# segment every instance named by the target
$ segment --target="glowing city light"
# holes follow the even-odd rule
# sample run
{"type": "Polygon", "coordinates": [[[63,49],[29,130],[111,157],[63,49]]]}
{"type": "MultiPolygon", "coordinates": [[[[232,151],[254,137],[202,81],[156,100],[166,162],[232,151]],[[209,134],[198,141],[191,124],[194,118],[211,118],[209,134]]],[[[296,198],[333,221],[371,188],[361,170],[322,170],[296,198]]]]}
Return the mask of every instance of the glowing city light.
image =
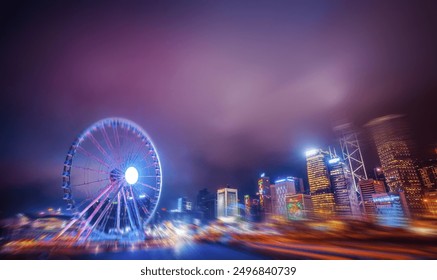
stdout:
{"type": "Polygon", "coordinates": [[[307,150],[305,153],[306,157],[308,157],[316,155],[319,151],[318,149],[309,149],[311,150],[307,150]]]}
{"type": "Polygon", "coordinates": [[[139,175],[137,169],[134,167],[130,167],[126,170],[125,174],[125,178],[128,184],[135,184],[138,180],[139,175]]]}
{"type": "Polygon", "coordinates": [[[329,160],[329,164],[334,164],[339,162],[340,160],[340,158],[334,158],[329,160]]]}

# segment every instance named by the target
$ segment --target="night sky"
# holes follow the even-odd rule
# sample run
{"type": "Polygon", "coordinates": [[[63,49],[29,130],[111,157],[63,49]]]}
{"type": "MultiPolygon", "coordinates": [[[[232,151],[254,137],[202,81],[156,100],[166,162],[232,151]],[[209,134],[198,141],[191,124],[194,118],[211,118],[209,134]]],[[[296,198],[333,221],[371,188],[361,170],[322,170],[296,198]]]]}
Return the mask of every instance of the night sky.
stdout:
{"type": "MultiPolygon", "coordinates": [[[[372,118],[391,113],[405,114],[418,148],[418,157],[428,157],[437,142],[436,123],[437,85],[437,6],[433,1],[243,1],[140,1],[136,4],[111,4],[107,1],[91,4],[86,1],[71,1],[70,5],[57,1],[12,2],[0,4],[0,114],[2,122],[0,138],[0,215],[54,206],[65,206],[62,200],[61,177],[64,158],[71,143],[80,131],[101,118],[118,116],[130,119],[142,126],[154,140],[162,160],[164,179],[163,194],[160,207],[176,208],[176,197],[183,195],[193,198],[199,189],[206,187],[214,191],[218,185],[230,184],[239,188],[242,193],[255,194],[257,177],[262,171],[272,176],[289,175],[305,177],[304,149],[337,145],[331,128],[337,120],[346,118],[360,126],[372,118]]],[[[367,135],[363,131],[362,138],[369,169],[377,163],[367,135]]]]}

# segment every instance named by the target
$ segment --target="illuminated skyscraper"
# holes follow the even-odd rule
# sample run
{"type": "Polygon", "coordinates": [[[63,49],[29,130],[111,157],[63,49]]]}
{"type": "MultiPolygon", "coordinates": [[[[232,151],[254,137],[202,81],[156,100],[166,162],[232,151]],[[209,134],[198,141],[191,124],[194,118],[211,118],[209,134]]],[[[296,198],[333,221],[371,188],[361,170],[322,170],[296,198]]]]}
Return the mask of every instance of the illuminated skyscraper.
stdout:
{"type": "Polygon", "coordinates": [[[205,220],[210,220],[215,219],[216,215],[216,193],[211,193],[205,188],[201,190],[200,190],[197,196],[196,206],[196,210],[201,212],[202,214],[202,218],[205,220]]]}
{"type": "Polygon", "coordinates": [[[191,210],[191,202],[187,201],[187,198],[185,197],[182,197],[178,198],[178,212],[184,212],[190,210],[191,210]]]}
{"type": "Polygon", "coordinates": [[[432,191],[436,190],[437,192],[437,160],[429,160],[427,161],[422,163],[418,170],[419,172],[420,178],[424,187],[425,187],[425,191],[432,191]]]}
{"type": "Polygon", "coordinates": [[[359,181],[359,187],[364,207],[364,212],[365,210],[366,215],[375,215],[376,213],[376,209],[374,204],[373,201],[372,195],[375,194],[382,194],[386,193],[385,185],[383,181],[378,180],[366,179],[368,180],[363,180],[359,181]]]}
{"type": "Polygon", "coordinates": [[[422,163],[419,169],[418,169],[421,181],[424,188],[424,196],[423,201],[427,210],[427,215],[437,216],[437,160],[429,160],[422,163]]]}
{"type": "Polygon", "coordinates": [[[335,204],[334,195],[331,186],[329,175],[328,167],[329,153],[323,151],[318,149],[306,151],[307,169],[308,179],[313,207],[315,213],[324,216],[330,216],[334,214],[335,210],[335,204]]]}
{"type": "Polygon", "coordinates": [[[357,134],[350,123],[346,123],[335,127],[334,129],[339,135],[340,145],[343,159],[348,166],[352,179],[352,183],[354,188],[358,193],[358,181],[367,179],[367,175],[366,170],[361,151],[360,145],[358,139],[357,134]]]}
{"type": "Polygon", "coordinates": [[[220,219],[233,217],[237,217],[239,215],[238,206],[238,193],[237,189],[231,188],[222,188],[217,191],[217,218],[220,219]]]}
{"type": "Polygon", "coordinates": [[[271,214],[272,212],[271,194],[270,187],[270,181],[268,176],[267,178],[263,172],[258,180],[258,190],[260,206],[260,210],[265,214],[271,214]]]}
{"type": "Polygon", "coordinates": [[[402,116],[398,115],[389,115],[384,117],[376,118],[365,125],[369,127],[376,146],[377,151],[386,180],[386,182],[391,192],[395,192],[400,191],[405,193],[406,200],[412,214],[421,214],[425,211],[422,199],[422,189],[420,183],[419,178],[414,166],[410,144],[406,131],[406,127],[402,120],[402,116]]]}
{"type": "Polygon", "coordinates": [[[286,216],[286,210],[285,199],[286,195],[292,194],[296,194],[299,189],[299,178],[288,176],[289,177],[279,178],[275,181],[275,185],[271,185],[272,200],[271,200],[273,208],[273,213],[276,215],[286,216]]]}
{"type": "Polygon", "coordinates": [[[351,173],[344,161],[338,157],[334,157],[328,161],[330,178],[331,182],[331,186],[334,193],[335,205],[335,210],[337,215],[344,216],[360,216],[361,214],[358,199],[357,191],[355,190],[353,178],[351,173]]]}

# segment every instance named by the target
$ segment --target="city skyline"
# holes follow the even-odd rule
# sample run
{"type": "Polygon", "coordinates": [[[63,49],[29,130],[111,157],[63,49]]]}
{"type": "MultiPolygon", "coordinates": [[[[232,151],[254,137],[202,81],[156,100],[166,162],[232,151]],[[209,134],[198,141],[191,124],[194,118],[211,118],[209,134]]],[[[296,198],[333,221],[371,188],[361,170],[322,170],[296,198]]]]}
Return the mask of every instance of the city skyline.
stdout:
{"type": "MultiPolygon", "coordinates": [[[[396,1],[397,10],[394,14],[389,3],[320,4],[279,2],[275,3],[252,3],[249,7],[224,1],[210,6],[191,4],[184,5],[146,4],[136,9],[109,3],[104,7],[80,4],[76,14],[68,5],[12,4],[3,10],[0,51],[2,103],[0,113],[4,123],[1,144],[0,166],[4,175],[0,178],[1,200],[0,216],[39,208],[63,206],[61,184],[62,164],[70,144],[80,131],[98,119],[114,116],[122,116],[136,121],[152,135],[161,154],[165,180],[160,206],[174,209],[177,196],[195,197],[198,189],[215,187],[224,184],[238,186],[243,193],[250,193],[260,173],[266,172],[273,178],[288,175],[305,178],[305,150],[312,147],[338,146],[333,126],[338,119],[348,119],[359,128],[373,118],[393,113],[407,115],[420,159],[431,155],[436,143],[436,131],[428,127],[437,121],[433,111],[436,87],[434,63],[436,42],[432,26],[437,26],[428,3],[414,4],[396,1]]],[[[366,131],[361,131],[362,149],[365,154],[368,174],[377,164],[377,157],[366,131]]]]}

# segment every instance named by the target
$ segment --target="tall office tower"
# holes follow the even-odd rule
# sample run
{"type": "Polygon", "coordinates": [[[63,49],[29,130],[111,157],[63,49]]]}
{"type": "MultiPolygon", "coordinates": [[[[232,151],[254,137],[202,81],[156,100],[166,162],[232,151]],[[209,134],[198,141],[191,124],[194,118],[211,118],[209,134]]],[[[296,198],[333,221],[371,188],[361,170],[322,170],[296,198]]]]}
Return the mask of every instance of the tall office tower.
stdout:
{"type": "Polygon", "coordinates": [[[198,192],[196,204],[196,210],[201,212],[203,217],[202,216],[203,219],[208,221],[216,218],[216,193],[211,193],[205,188],[198,192]]]}
{"type": "Polygon", "coordinates": [[[272,193],[273,214],[277,215],[286,216],[286,208],[285,199],[286,195],[291,194],[296,194],[297,192],[296,188],[299,187],[299,182],[298,178],[294,179],[296,177],[287,176],[289,177],[279,178],[275,181],[275,185],[272,185],[273,189],[271,189],[272,193]]]}
{"type": "Polygon", "coordinates": [[[400,115],[387,115],[370,121],[366,126],[369,127],[372,135],[386,180],[386,182],[391,192],[395,192],[400,191],[404,192],[410,211],[413,215],[421,215],[424,211],[424,207],[422,199],[422,188],[420,184],[419,177],[416,171],[412,156],[409,138],[408,138],[405,125],[400,115]]]}
{"type": "Polygon", "coordinates": [[[420,177],[421,180],[424,187],[425,191],[431,191],[436,190],[437,192],[437,161],[436,159],[432,159],[421,163],[419,168],[418,169],[420,177]]]}
{"type": "Polygon", "coordinates": [[[271,214],[272,212],[271,194],[270,187],[270,182],[269,177],[264,176],[266,175],[263,172],[258,180],[258,190],[260,206],[261,211],[265,214],[271,214]]]}
{"type": "Polygon", "coordinates": [[[381,167],[375,167],[374,169],[373,167],[374,179],[380,181],[384,184],[384,185],[386,192],[390,192],[390,189],[387,184],[386,181],[384,173],[381,167]]]}
{"type": "Polygon", "coordinates": [[[315,214],[321,215],[327,217],[333,215],[335,211],[334,206],[335,204],[334,195],[331,188],[331,183],[330,183],[328,167],[329,153],[326,152],[319,149],[314,149],[306,152],[307,170],[308,180],[310,189],[311,197],[315,214]]]}
{"type": "Polygon", "coordinates": [[[239,215],[238,206],[238,193],[237,189],[231,188],[226,188],[228,187],[220,189],[217,191],[217,218],[220,219],[227,218],[236,217],[239,215]]]}
{"type": "Polygon", "coordinates": [[[272,214],[274,215],[278,215],[277,210],[278,206],[277,205],[277,197],[276,188],[274,184],[271,184],[270,187],[271,198],[270,198],[272,210],[272,214]]]}
{"type": "Polygon", "coordinates": [[[357,134],[350,123],[346,123],[335,127],[333,131],[336,131],[339,136],[341,150],[343,158],[347,164],[351,173],[353,184],[354,189],[358,192],[358,181],[367,179],[367,175],[364,162],[361,151],[359,142],[357,136],[357,134]]]}
{"type": "Polygon", "coordinates": [[[358,198],[358,193],[355,189],[351,173],[347,166],[340,157],[335,157],[328,160],[329,167],[329,171],[332,189],[334,193],[335,205],[335,210],[337,215],[342,216],[346,216],[350,217],[355,216],[360,216],[361,214],[358,198]]]}
{"type": "Polygon", "coordinates": [[[188,207],[188,203],[190,202],[188,202],[186,197],[181,197],[179,198],[178,199],[178,212],[186,212],[188,209],[189,211],[188,207]]]}
{"type": "Polygon", "coordinates": [[[429,160],[422,163],[421,164],[418,170],[422,184],[424,187],[424,196],[423,201],[427,210],[428,214],[433,216],[437,216],[437,160],[433,159],[434,160],[429,160]]]}
{"type": "Polygon", "coordinates": [[[372,195],[375,194],[382,194],[386,193],[385,185],[383,181],[377,180],[368,179],[366,180],[361,180],[359,183],[359,187],[364,208],[365,214],[371,216],[376,214],[376,209],[374,204],[373,201],[372,195]]]}

